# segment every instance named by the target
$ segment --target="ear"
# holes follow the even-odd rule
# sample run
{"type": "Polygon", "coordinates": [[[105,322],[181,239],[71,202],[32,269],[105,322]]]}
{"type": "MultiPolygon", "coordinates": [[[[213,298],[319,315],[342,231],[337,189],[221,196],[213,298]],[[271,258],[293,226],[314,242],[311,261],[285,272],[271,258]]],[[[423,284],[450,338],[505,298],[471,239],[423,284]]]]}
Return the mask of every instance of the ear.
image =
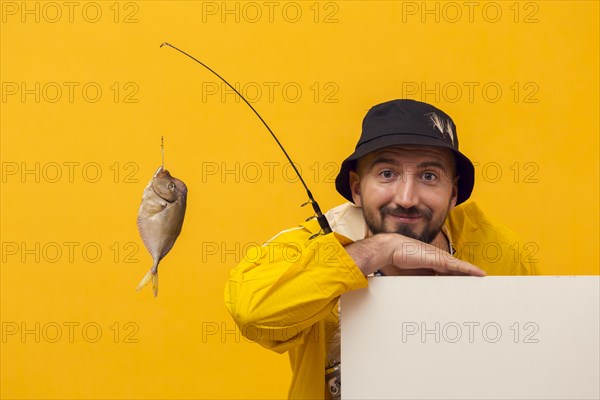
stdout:
{"type": "Polygon", "coordinates": [[[357,172],[355,171],[350,171],[350,188],[352,193],[352,197],[354,202],[357,206],[362,207],[361,194],[360,182],[360,178],[357,172]]]}
{"type": "Polygon", "coordinates": [[[456,205],[457,201],[458,191],[458,183],[459,177],[456,177],[454,180],[452,189],[452,193],[450,201],[450,210],[454,209],[456,205]]]}

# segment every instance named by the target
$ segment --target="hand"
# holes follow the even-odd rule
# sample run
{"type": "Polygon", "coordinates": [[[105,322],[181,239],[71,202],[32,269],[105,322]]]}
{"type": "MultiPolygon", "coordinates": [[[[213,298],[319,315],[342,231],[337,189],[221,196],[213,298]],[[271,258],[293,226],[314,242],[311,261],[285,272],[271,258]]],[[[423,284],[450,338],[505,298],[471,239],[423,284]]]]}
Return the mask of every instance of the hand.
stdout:
{"type": "Polygon", "coordinates": [[[457,259],[445,251],[434,246],[399,234],[391,233],[375,235],[345,247],[347,251],[359,267],[365,276],[379,269],[386,275],[461,275],[486,276],[485,272],[477,267],[465,261],[457,259]]]}

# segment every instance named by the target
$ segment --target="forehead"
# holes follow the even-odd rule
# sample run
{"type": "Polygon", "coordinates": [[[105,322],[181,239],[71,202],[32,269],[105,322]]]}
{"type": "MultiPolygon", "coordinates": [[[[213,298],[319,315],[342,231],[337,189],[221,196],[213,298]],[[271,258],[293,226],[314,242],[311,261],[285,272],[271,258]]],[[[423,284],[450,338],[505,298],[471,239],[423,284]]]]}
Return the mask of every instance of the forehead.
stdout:
{"type": "Polygon", "coordinates": [[[401,146],[396,146],[386,147],[368,154],[358,160],[357,169],[371,166],[375,163],[380,161],[387,160],[397,164],[408,163],[420,163],[426,161],[433,161],[438,162],[449,170],[453,170],[455,162],[454,157],[451,150],[445,148],[432,146],[406,145],[401,146]]]}

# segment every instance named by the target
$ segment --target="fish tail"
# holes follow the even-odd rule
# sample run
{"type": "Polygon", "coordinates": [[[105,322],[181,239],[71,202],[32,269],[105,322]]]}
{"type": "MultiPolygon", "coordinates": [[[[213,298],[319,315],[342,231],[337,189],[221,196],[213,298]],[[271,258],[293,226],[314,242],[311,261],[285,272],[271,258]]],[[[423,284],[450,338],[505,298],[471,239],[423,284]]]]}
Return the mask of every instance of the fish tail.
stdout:
{"type": "Polygon", "coordinates": [[[155,297],[157,297],[158,289],[158,268],[157,270],[158,263],[155,263],[149,271],[147,272],[138,285],[136,290],[139,291],[151,281],[152,281],[153,292],[155,297]]]}
{"type": "Polygon", "coordinates": [[[138,285],[136,290],[139,291],[145,286],[149,283],[152,277],[152,270],[149,270],[142,279],[138,285]]]}
{"type": "Polygon", "coordinates": [[[153,289],[154,297],[157,297],[158,291],[158,271],[155,272],[157,273],[153,273],[152,276],[152,285],[153,289]]]}

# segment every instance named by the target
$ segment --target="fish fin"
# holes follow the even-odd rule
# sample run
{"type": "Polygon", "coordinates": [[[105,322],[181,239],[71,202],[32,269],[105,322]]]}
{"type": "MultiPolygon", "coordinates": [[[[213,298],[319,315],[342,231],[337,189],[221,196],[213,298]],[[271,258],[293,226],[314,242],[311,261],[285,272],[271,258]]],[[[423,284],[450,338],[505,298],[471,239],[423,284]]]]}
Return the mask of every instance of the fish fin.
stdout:
{"type": "Polygon", "coordinates": [[[155,259],[153,265],[140,282],[137,287],[137,291],[139,291],[151,281],[152,281],[152,285],[153,289],[154,297],[157,297],[158,289],[158,265],[160,261],[155,259]]]}
{"type": "Polygon", "coordinates": [[[156,274],[152,274],[152,285],[153,289],[154,297],[157,297],[158,291],[158,272],[154,273],[156,274]]]}
{"type": "Polygon", "coordinates": [[[153,274],[152,273],[152,269],[150,269],[145,275],[142,279],[138,285],[136,290],[139,291],[150,282],[151,279],[153,274]]]}

